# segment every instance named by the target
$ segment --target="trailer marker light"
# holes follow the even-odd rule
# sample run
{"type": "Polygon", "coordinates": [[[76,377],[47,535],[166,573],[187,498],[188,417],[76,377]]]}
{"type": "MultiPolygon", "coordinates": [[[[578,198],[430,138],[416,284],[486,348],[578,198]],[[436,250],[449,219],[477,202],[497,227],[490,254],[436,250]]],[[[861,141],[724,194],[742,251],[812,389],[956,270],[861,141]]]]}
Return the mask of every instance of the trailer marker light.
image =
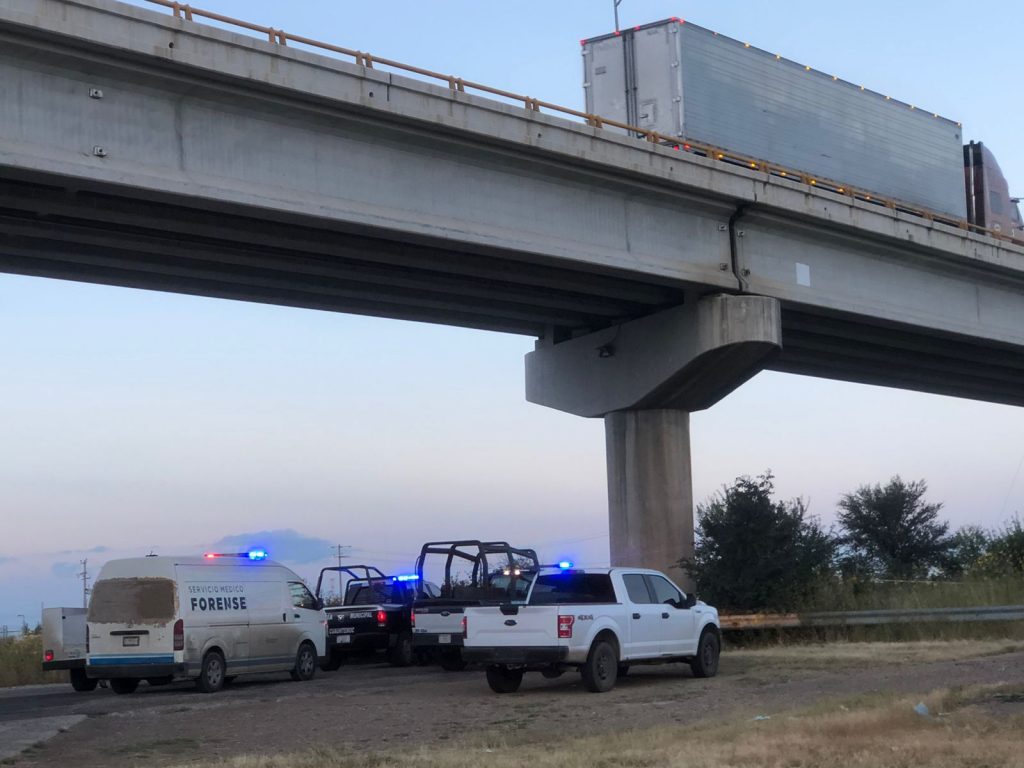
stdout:
{"type": "Polygon", "coordinates": [[[574,563],[572,561],[564,560],[558,563],[558,567],[563,570],[570,569],[574,567],[574,563]]]}
{"type": "Polygon", "coordinates": [[[50,662],[54,660],[54,650],[46,650],[44,655],[44,659],[46,662],[50,662]]]}

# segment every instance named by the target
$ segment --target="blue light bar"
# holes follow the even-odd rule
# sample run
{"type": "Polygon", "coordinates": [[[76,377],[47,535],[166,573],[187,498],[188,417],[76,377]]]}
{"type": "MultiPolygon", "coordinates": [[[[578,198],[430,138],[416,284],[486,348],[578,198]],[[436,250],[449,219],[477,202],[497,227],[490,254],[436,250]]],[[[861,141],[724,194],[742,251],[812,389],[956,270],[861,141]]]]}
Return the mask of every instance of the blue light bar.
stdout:
{"type": "Polygon", "coordinates": [[[250,560],[265,560],[268,556],[266,551],[261,549],[254,549],[256,550],[251,550],[246,554],[250,560]]]}
{"type": "Polygon", "coordinates": [[[419,576],[415,574],[410,575],[400,575],[393,577],[393,581],[403,582],[414,581],[419,580],[419,576]]]}
{"type": "Polygon", "coordinates": [[[574,567],[574,563],[567,560],[563,560],[558,563],[558,567],[563,570],[570,569],[574,567]]]}

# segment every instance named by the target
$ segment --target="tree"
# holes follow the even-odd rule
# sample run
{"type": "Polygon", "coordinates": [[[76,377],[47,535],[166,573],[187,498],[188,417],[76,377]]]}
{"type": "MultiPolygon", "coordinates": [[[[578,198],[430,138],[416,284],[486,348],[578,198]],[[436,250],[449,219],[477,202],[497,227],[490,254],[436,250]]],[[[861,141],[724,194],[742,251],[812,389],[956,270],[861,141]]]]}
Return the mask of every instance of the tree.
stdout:
{"type": "Polygon", "coordinates": [[[679,564],[694,578],[700,595],[720,608],[731,610],[789,610],[797,607],[806,599],[817,579],[831,571],[836,547],[835,537],[821,528],[817,520],[808,515],[805,503],[800,498],[785,502],[772,500],[774,475],[767,471],[755,479],[744,476],[697,508],[697,539],[693,561],[682,559],[679,564]]]}
{"type": "Polygon", "coordinates": [[[982,528],[976,525],[968,525],[960,528],[950,537],[950,547],[943,565],[944,576],[957,577],[970,574],[976,571],[988,551],[991,541],[990,535],[982,528]]]}
{"type": "Polygon", "coordinates": [[[987,551],[978,563],[978,570],[983,574],[991,577],[1014,576],[1024,576],[1024,524],[1019,516],[1016,516],[1001,529],[991,533],[987,551]]]}
{"type": "Polygon", "coordinates": [[[844,495],[839,503],[838,517],[843,533],[843,543],[850,556],[866,567],[872,576],[890,579],[912,579],[925,577],[934,569],[942,567],[953,543],[948,534],[949,523],[937,519],[942,503],[926,503],[923,498],[928,488],[923,480],[907,483],[896,475],[886,485],[862,486],[853,493],[844,495]]]}

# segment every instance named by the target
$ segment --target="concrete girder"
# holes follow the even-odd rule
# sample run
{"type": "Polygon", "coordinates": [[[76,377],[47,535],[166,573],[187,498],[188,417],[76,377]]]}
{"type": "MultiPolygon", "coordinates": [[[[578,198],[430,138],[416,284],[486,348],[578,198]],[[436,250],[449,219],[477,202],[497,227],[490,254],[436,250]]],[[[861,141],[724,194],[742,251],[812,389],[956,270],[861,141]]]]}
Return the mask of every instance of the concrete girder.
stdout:
{"type": "Polygon", "coordinates": [[[526,356],[526,400],[584,417],[603,417],[612,412],[631,410],[674,409],[688,412],[708,408],[762,369],[782,345],[780,302],[766,297],[717,295],[557,344],[544,344],[526,356]]]}

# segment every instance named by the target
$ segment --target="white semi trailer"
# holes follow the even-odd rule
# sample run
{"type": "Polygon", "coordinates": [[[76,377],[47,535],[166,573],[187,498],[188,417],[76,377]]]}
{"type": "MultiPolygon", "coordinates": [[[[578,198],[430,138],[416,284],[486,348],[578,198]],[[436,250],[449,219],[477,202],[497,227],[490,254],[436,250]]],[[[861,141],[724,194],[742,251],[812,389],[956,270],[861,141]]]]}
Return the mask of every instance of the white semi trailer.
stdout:
{"type": "Polygon", "coordinates": [[[992,153],[979,142],[964,143],[962,123],[857,84],[675,17],[582,41],[586,112],[677,139],[680,149],[703,152],[697,145],[713,146],[755,161],[755,167],[777,167],[799,171],[798,177],[842,192],[867,191],[860,199],[881,198],[1012,237],[1024,237],[1021,215],[992,153]]]}

